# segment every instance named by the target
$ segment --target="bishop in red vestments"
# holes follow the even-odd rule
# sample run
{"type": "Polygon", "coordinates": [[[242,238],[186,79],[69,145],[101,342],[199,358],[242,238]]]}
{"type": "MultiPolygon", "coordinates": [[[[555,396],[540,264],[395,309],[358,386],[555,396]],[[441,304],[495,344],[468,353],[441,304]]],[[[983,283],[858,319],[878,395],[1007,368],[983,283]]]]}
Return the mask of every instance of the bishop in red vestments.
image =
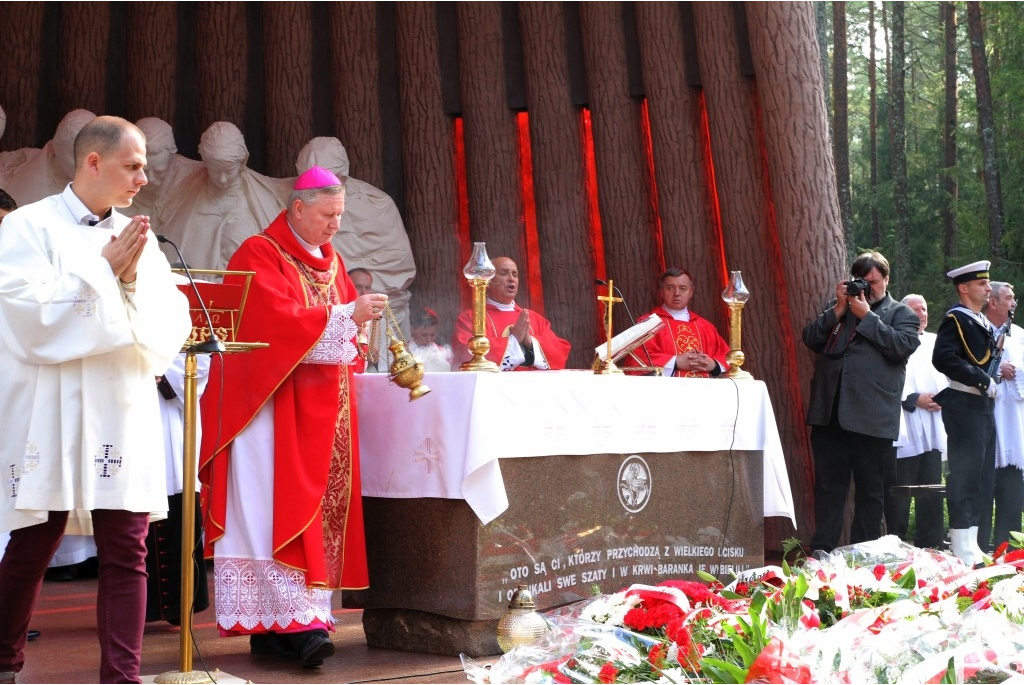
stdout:
{"type": "MultiPolygon", "coordinates": [[[[492,260],[496,274],[488,284],[487,295],[485,333],[491,345],[486,358],[500,366],[502,371],[517,370],[549,370],[564,369],[571,345],[554,333],[548,320],[536,312],[521,307],[514,302],[518,291],[519,277],[516,263],[508,257],[499,257],[492,260]]],[[[452,343],[454,358],[452,369],[457,371],[460,365],[472,357],[467,345],[473,336],[473,311],[469,309],[461,313],[456,322],[452,343]]]]}
{"type": "Polygon", "coordinates": [[[344,187],[332,173],[316,166],[298,178],[286,208],[264,232],[246,239],[228,263],[229,270],[254,271],[236,340],[269,343],[269,347],[213,359],[208,387],[202,398],[203,440],[200,456],[200,477],[210,488],[210,510],[206,526],[207,551],[214,558],[217,623],[223,635],[249,634],[251,651],[298,659],[304,667],[316,667],[335,650],[326,630],[332,629],[331,590],[368,587],[368,576],[361,502],[355,396],[350,391],[352,368],[358,362],[357,327],[380,316],[387,296],[379,293],[358,296],[340,257],[330,245],[344,207],[344,187]]]}
{"type": "Polygon", "coordinates": [[[659,280],[663,304],[652,312],[662,318],[665,325],[645,346],[653,365],[663,367],[663,375],[690,377],[716,377],[728,368],[726,356],[730,348],[711,323],[690,310],[688,306],[693,296],[693,281],[689,273],[683,269],[669,268],[659,280]]]}

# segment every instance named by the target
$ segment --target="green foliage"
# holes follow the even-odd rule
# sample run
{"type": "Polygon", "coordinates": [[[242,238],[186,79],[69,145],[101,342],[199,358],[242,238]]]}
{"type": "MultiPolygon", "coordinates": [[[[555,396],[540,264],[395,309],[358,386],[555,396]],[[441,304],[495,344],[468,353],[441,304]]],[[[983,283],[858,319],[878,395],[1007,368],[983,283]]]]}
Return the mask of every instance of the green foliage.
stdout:
{"type": "MultiPolygon", "coordinates": [[[[945,37],[940,2],[912,2],[905,4],[905,124],[908,197],[906,201],[910,249],[909,264],[894,263],[889,292],[897,299],[911,292],[923,294],[938,315],[956,298],[943,275],[948,269],[975,259],[990,258],[988,218],[977,121],[978,117],[965,5],[958,2],[956,143],[959,157],[956,167],[944,170],[945,75],[944,70],[945,37]],[[945,254],[944,218],[947,212],[956,218],[955,254],[945,254]],[[951,197],[943,185],[946,178],[957,180],[957,194],[951,197]]],[[[876,126],[877,184],[872,188],[870,169],[870,119],[868,2],[847,2],[849,145],[854,246],[847,250],[878,249],[893,260],[896,254],[896,209],[900,204],[893,195],[892,159],[887,56],[890,52],[882,22],[892,23],[889,3],[875,3],[877,121],[876,126]],[[877,214],[877,236],[872,219],[877,214]]],[[[993,278],[1013,282],[1024,276],[1024,232],[1016,218],[1024,216],[1024,155],[1024,85],[1024,3],[981,2],[996,124],[996,139],[1005,229],[1002,245],[1006,258],[993,262],[993,278]]],[[[936,328],[940,316],[932,316],[931,330],[936,328]]],[[[824,43],[831,46],[831,34],[824,43]]]]}
{"type": "Polygon", "coordinates": [[[758,592],[754,599],[760,597],[760,602],[754,601],[748,609],[749,620],[737,616],[737,626],[727,624],[723,627],[725,635],[722,641],[729,646],[721,651],[724,657],[726,654],[734,656],[731,660],[709,657],[700,659],[701,671],[714,683],[745,683],[750,667],[769,641],[770,637],[768,633],[769,625],[760,609],[773,603],[765,601],[764,595],[758,592]]]}

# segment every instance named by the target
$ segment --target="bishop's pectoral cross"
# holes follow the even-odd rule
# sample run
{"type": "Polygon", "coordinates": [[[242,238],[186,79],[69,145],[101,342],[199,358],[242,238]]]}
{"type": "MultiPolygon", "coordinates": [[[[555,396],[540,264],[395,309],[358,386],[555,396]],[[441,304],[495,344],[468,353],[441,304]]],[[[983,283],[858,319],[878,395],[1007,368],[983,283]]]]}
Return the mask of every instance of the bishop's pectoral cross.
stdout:
{"type": "Polygon", "coordinates": [[[623,302],[622,298],[618,298],[614,297],[614,289],[613,280],[608,279],[608,296],[598,296],[598,300],[605,303],[605,320],[607,347],[606,366],[613,366],[612,357],[612,340],[613,304],[619,302],[623,302]]]}

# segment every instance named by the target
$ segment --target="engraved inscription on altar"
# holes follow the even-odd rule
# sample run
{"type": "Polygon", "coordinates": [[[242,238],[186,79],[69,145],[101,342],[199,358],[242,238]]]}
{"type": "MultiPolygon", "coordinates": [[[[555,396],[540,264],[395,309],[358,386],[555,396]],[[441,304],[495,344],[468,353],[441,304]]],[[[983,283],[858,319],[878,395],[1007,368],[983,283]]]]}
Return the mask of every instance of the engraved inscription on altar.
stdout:
{"type": "Polygon", "coordinates": [[[496,621],[505,611],[518,585],[527,585],[539,611],[589,598],[594,592],[613,593],[635,583],[653,584],[670,579],[697,580],[700,570],[729,583],[733,573],[763,565],[763,454],[755,451],[709,452],[573,455],[502,459],[499,464],[510,507],[488,524],[482,524],[464,501],[434,498],[416,499],[365,498],[371,583],[369,590],[346,593],[347,605],[366,609],[399,608],[470,621],[496,621]],[[423,564],[429,565],[431,573],[407,580],[423,564]]]}
{"type": "Polygon", "coordinates": [[[759,453],[689,453],[685,454],[597,455],[502,460],[506,489],[511,493],[509,510],[483,528],[479,548],[492,551],[481,556],[477,587],[482,597],[492,597],[496,608],[508,602],[519,584],[528,586],[539,608],[559,606],[600,593],[613,593],[634,583],[653,584],[669,579],[696,580],[698,572],[710,573],[727,584],[737,572],[763,565],[762,485],[759,453]],[[758,468],[748,469],[754,459],[758,468]]]}

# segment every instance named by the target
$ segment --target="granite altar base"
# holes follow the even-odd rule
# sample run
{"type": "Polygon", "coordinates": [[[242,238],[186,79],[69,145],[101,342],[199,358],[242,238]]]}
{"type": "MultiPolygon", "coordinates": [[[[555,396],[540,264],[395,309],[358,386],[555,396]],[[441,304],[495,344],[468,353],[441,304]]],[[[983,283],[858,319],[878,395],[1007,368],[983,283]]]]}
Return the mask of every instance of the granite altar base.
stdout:
{"type": "Polygon", "coordinates": [[[490,524],[482,525],[465,501],[433,498],[408,499],[364,498],[370,589],[345,593],[344,606],[364,608],[364,628],[369,646],[447,654],[487,655],[499,653],[493,630],[518,584],[529,586],[539,611],[564,605],[601,593],[613,593],[634,583],[654,584],[667,579],[698,579],[697,571],[705,571],[728,583],[732,572],[763,565],[763,454],[751,451],[614,454],[501,459],[500,466],[510,507],[490,524]]]}

